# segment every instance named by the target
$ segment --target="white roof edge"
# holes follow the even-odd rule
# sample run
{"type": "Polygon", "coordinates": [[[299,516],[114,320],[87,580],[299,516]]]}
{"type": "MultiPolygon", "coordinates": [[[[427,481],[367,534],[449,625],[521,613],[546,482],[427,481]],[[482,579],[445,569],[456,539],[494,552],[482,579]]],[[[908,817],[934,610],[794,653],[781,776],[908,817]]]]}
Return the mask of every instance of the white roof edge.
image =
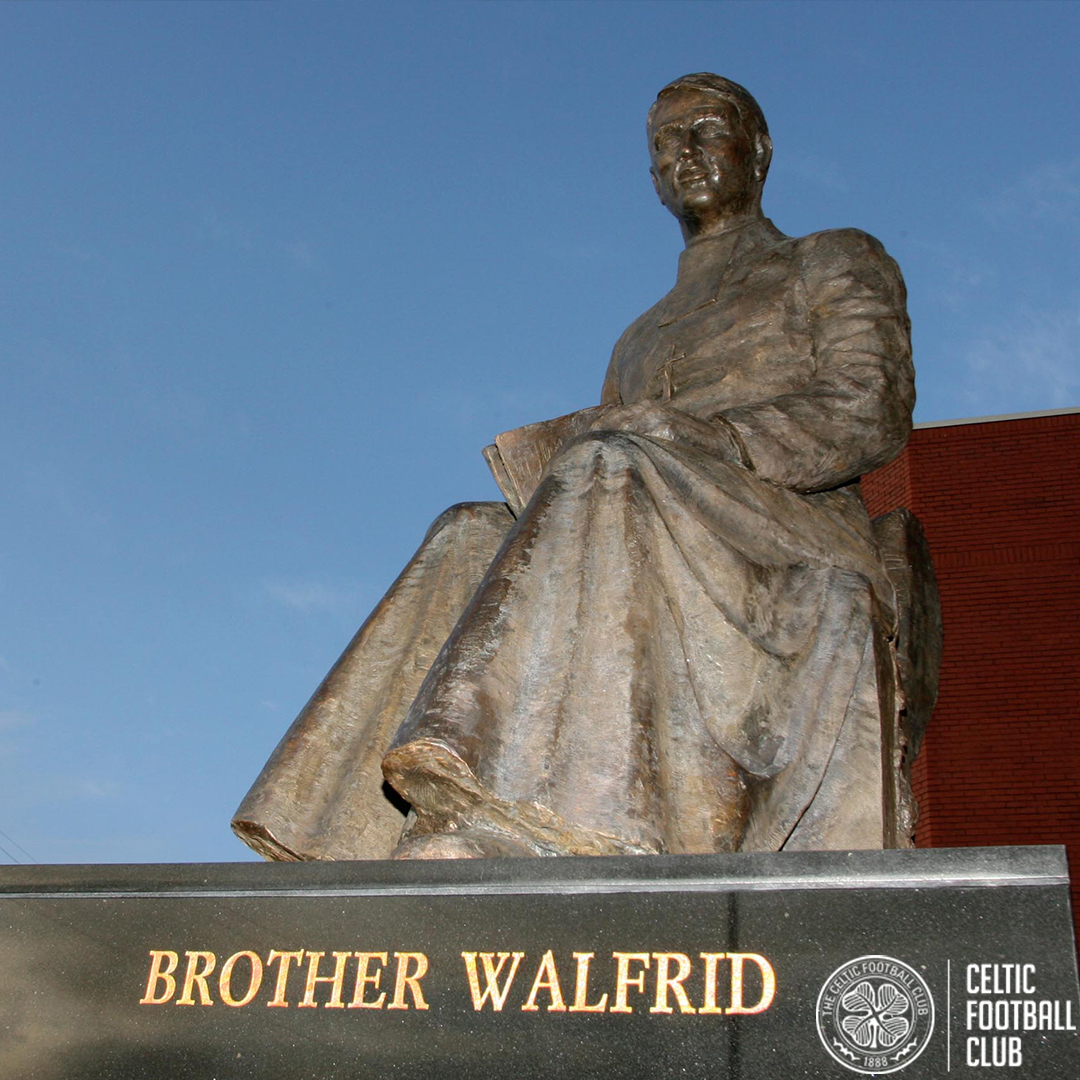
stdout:
{"type": "Polygon", "coordinates": [[[1072,414],[1080,412],[1080,406],[1009,414],[919,422],[913,425],[914,429],[919,429],[1000,422],[1032,418],[1072,414]]]}

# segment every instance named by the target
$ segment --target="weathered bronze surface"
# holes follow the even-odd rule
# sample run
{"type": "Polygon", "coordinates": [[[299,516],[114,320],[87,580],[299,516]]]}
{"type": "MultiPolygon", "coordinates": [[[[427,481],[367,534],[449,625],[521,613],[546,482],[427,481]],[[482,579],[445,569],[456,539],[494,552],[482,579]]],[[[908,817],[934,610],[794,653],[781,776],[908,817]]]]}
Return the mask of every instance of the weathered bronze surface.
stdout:
{"type": "MultiPolygon", "coordinates": [[[[904,553],[906,532],[887,526],[894,566],[886,567],[858,491],[859,476],[895,457],[908,437],[914,392],[904,285],[895,264],[875,239],[851,228],[787,238],[760,212],[772,147],[764,117],[746,90],[714,75],[691,75],[664,87],[647,120],[653,180],[661,201],[679,221],[686,244],[673,290],[631,325],[615,346],[597,408],[501,435],[485,453],[509,504],[470,504],[447,512],[290,730],[237,813],[236,831],[266,856],[284,858],[453,857],[868,848],[906,844],[913,816],[904,776],[936,686],[936,651],[897,662],[897,575],[905,598],[933,610],[937,594],[904,553]],[[920,718],[909,734],[897,671],[913,672],[920,718]],[[406,803],[413,807],[395,850],[406,803]]],[[[907,631],[935,617],[903,612],[907,631]]]]}

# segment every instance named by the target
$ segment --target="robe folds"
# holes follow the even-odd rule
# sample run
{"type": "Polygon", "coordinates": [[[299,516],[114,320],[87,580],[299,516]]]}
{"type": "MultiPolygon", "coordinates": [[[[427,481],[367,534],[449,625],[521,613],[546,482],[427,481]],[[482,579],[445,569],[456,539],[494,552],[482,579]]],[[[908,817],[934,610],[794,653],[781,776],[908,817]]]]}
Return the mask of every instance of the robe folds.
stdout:
{"type": "Polygon", "coordinates": [[[877,240],[851,229],[789,239],[761,217],[735,230],[688,244],[672,291],[630,327],[615,347],[601,399],[612,412],[558,450],[516,521],[497,504],[460,508],[432,536],[457,528],[463,537],[438,555],[427,540],[410,567],[431,564],[413,607],[439,614],[412,619],[424,632],[402,631],[378,654],[394,589],[338,663],[356,670],[374,665],[396,694],[332,690],[333,671],[280,746],[238,813],[234,826],[254,847],[279,857],[379,857],[368,821],[380,778],[368,765],[389,744],[382,768],[392,787],[413,807],[406,834],[477,832],[531,854],[603,854],[882,847],[883,710],[890,709],[894,596],[857,489],[858,476],[896,456],[910,432],[913,381],[903,279],[877,240]],[[471,535],[477,556],[460,572],[446,568],[471,535]],[[455,601],[433,583],[436,574],[454,580],[455,601]],[[432,661],[431,637],[449,634],[432,661]],[[650,405],[640,422],[630,405],[650,405]]]}

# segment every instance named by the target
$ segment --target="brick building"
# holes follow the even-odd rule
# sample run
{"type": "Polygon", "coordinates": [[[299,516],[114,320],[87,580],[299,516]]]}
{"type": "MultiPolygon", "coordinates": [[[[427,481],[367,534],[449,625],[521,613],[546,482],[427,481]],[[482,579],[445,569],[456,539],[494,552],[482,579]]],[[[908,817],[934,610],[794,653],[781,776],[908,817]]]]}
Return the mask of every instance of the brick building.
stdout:
{"type": "Polygon", "coordinates": [[[912,777],[921,812],[915,841],[921,847],[1062,843],[1068,847],[1072,870],[1074,913],[1080,916],[1080,571],[1080,408],[917,425],[907,449],[895,462],[863,478],[863,491],[872,517],[904,505],[921,519],[934,557],[946,634],[938,703],[912,777]]]}

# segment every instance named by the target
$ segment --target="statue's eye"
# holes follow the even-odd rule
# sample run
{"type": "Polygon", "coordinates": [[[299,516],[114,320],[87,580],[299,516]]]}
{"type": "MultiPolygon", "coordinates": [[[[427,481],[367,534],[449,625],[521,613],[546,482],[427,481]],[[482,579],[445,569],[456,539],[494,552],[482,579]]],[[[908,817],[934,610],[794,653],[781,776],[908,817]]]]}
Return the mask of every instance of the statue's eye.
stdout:
{"type": "Polygon", "coordinates": [[[682,139],[682,132],[673,129],[669,129],[658,133],[654,141],[655,149],[659,152],[671,152],[675,150],[680,146],[682,139]]]}
{"type": "Polygon", "coordinates": [[[722,122],[714,120],[708,120],[700,123],[695,126],[695,132],[700,138],[712,140],[726,137],[729,133],[727,128],[722,122]]]}

